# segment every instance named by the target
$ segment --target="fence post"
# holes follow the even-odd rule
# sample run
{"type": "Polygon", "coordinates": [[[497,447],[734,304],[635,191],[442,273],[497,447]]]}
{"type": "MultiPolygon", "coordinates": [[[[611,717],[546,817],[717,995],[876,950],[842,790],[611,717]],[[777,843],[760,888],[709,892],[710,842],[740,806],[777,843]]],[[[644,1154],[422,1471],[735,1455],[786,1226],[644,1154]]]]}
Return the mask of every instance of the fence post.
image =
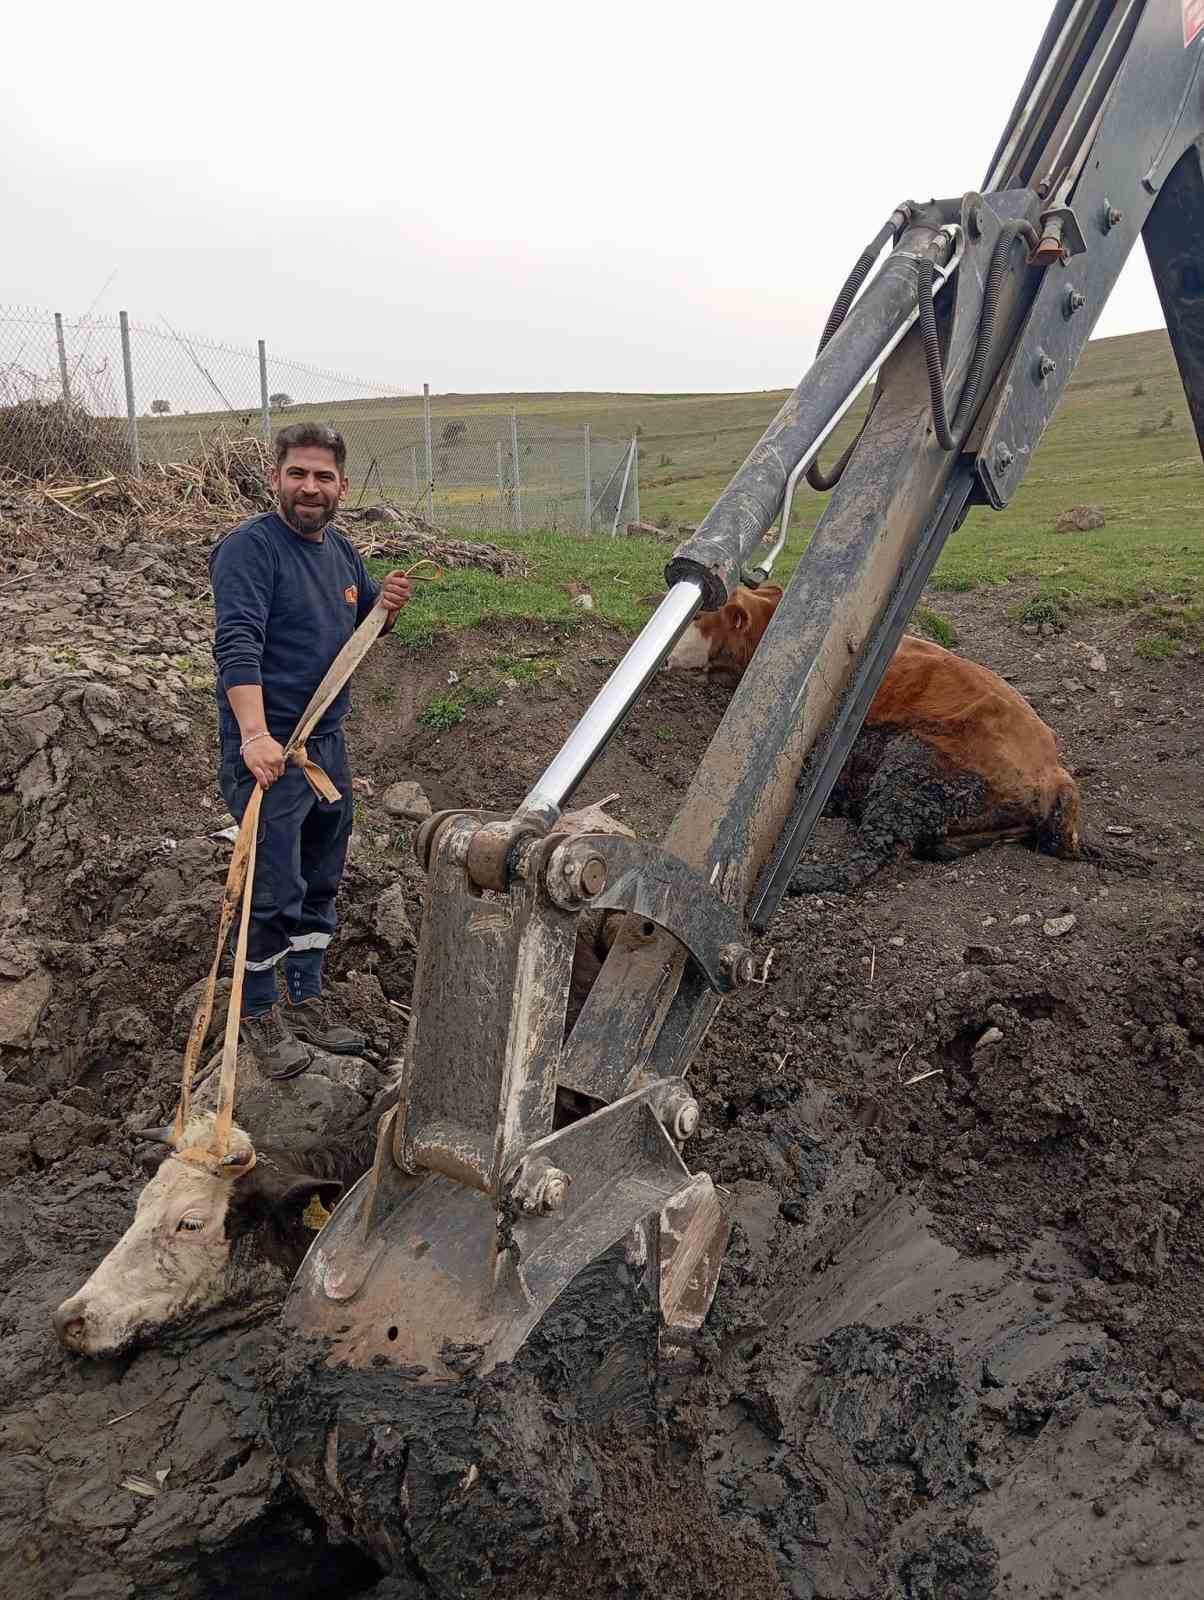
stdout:
{"type": "Polygon", "coordinates": [[[434,469],[432,445],[432,428],[429,383],[423,383],[424,401],[424,420],[427,484],[427,522],[434,524],[434,469]]]}
{"type": "Polygon", "coordinates": [[[128,315],[124,310],[119,312],[119,320],[126,396],[130,466],[131,474],[136,477],[141,477],[141,463],[134,386],[128,315]]]}
{"type": "Polygon", "coordinates": [[[612,524],[612,537],[617,535],[619,521],[626,498],[631,473],[636,440],[633,435],[626,457],[626,462],[621,486],[616,504],[614,518],[612,524]]]}
{"type": "Polygon", "coordinates": [[[592,492],[591,469],[591,433],[590,424],[586,423],[584,427],[584,473],[585,511],[584,530],[587,535],[592,533],[592,492]]]}
{"type": "Polygon", "coordinates": [[[262,428],[265,445],[271,446],[271,421],[268,385],[266,350],[265,341],[261,339],[258,342],[258,354],[260,379],[262,428]]]}
{"type": "Polygon", "coordinates": [[[634,521],[638,523],[641,519],[639,492],[639,437],[637,433],[632,438],[633,458],[633,471],[634,521]]]}
{"type": "Polygon", "coordinates": [[[500,438],[495,441],[496,447],[496,460],[498,503],[498,527],[501,528],[501,513],[504,502],[505,489],[503,455],[503,447],[502,442],[500,438]]]}
{"type": "Polygon", "coordinates": [[[411,455],[412,479],[413,492],[416,500],[420,493],[420,489],[417,460],[417,450],[415,445],[410,451],[411,455]]]}
{"type": "Polygon", "coordinates": [[[54,317],[61,379],[62,399],[68,405],[71,401],[71,394],[66,352],[63,320],[61,313],[55,312],[54,317]]]}
{"type": "Polygon", "coordinates": [[[513,465],[514,521],[515,531],[521,532],[523,528],[521,481],[519,464],[517,411],[514,407],[511,414],[511,445],[513,465]]]}

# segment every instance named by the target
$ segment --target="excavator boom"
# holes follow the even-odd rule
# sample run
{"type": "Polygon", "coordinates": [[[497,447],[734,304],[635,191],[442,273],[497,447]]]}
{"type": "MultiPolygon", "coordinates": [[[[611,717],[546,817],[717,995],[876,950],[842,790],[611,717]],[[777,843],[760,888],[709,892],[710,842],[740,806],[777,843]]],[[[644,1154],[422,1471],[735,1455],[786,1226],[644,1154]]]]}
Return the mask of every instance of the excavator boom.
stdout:
{"type": "Polygon", "coordinates": [[[562,749],[512,817],[450,811],[429,820],[417,842],[429,879],[400,1105],[382,1129],[375,1164],[316,1239],[291,1292],[286,1318],[329,1341],[333,1359],[364,1365],[382,1356],[421,1382],[449,1381],[509,1359],[582,1269],[621,1241],[652,1292],[666,1342],[685,1338],[700,1325],[714,1292],[728,1228],[723,1194],[682,1159],[699,1114],[684,1077],[721,999],[754,976],[749,934],[768,926],[944,542],[975,504],[1005,509],[1017,489],[1138,234],[1143,234],[1197,432],[1204,448],[1204,5],[1198,0],[1059,0],[980,192],[897,207],[845,286],[818,357],[694,535],[668,564],[668,594],[562,749]],[[808,546],[661,845],[556,831],[566,803],[695,613],[722,607],[744,573],[766,574],[783,542],[800,478],[823,483],[818,451],[862,391],[875,378],[874,402],[808,546]],[[576,921],[584,909],[623,913],[623,924],[566,1044],[564,1026],[576,921]],[[557,1115],[558,1094],[569,1089],[594,1109],[572,1121],[557,1115]],[[753,564],[775,521],[781,526],[773,553],[753,564]]]}

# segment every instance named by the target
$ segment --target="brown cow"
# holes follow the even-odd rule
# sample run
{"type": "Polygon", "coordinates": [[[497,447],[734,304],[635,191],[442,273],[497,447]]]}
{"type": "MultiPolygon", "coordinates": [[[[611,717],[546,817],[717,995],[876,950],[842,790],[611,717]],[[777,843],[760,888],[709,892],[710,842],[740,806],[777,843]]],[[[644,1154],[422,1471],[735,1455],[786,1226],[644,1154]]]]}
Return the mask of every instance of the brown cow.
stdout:
{"type": "MultiPolygon", "coordinates": [[[[944,860],[1001,839],[1024,840],[1043,852],[1072,859],[1081,857],[1079,786],[1059,760],[1055,735],[1017,691],[990,670],[920,638],[905,635],[888,668],[828,804],[829,814],[849,817],[857,827],[853,850],[837,864],[800,867],[788,892],[852,891],[892,860],[911,854],[944,860]]],[[[707,668],[740,675],[749,663],[783,594],[780,586],[763,585],[754,590],[740,587],[723,609],[696,618],[665,664],[672,670],[707,668]]]]}

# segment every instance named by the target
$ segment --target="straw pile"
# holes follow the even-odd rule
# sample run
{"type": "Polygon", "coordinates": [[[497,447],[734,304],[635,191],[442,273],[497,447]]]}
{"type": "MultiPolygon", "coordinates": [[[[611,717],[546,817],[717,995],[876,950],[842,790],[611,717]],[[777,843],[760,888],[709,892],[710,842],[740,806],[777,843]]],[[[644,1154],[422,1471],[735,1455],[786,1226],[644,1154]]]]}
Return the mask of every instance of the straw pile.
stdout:
{"type": "Polygon", "coordinates": [[[354,540],[364,558],[430,559],[442,568],[486,570],[500,577],[527,577],[530,572],[530,564],[520,553],[493,544],[452,538],[412,510],[404,510],[388,501],[374,506],[344,510],[339,514],[338,527],[354,540]]]}
{"type": "Polygon", "coordinates": [[[9,479],[50,482],[68,479],[93,478],[121,469],[128,461],[128,449],[124,426],[114,418],[94,416],[82,406],[60,399],[45,401],[29,398],[3,404],[11,388],[0,373],[0,475],[9,479]]]}
{"type": "MultiPolygon", "coordinates": [[[[188,461],[148,465],[141,479],[107,471],[73,482],[0,468],[0,550],[11,556],[65,563],[83,546],[95,549],[139,540],[162,544],[211,544],[246,518],[274,507],[275,497],[270,484],[271,454],[259,436],[217,432],[202,441],[188,461]]],[[[524,577],[530,568],[522,556],[492,544],[453,539],[412,512],[385,505],[341,513],[337,525],[354,540],[366,557],[423,557],[445,568],[478,568],[505,577],[524,577]]]]}

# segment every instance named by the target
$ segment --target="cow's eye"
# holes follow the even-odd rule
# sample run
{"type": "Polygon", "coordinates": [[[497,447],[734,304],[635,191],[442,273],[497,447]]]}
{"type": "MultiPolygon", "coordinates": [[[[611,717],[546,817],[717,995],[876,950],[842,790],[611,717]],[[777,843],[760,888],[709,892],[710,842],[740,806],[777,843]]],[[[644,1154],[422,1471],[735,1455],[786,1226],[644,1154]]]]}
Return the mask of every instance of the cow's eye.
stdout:
{"type": "Polygon", "coordinates": [[[177,1225],[177,1231],[186,1231],[190,1232],[201,1231],[205,1226],[203,1218],[191,1214],[187,1214],[180,1219],[177,1225]]]}

